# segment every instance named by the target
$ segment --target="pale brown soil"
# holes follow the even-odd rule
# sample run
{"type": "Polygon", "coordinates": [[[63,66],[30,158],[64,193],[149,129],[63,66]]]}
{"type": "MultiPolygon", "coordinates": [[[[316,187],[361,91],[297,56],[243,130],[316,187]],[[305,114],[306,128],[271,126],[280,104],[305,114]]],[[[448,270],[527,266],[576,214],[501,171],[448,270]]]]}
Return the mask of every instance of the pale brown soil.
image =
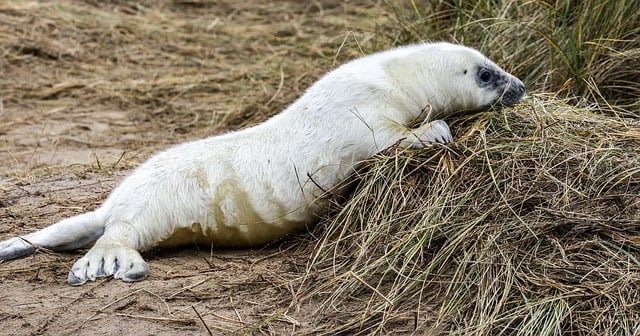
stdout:
{"type": "MultiPolygon", "coordinates": [[[[125,175],[154,152],[167,146],[255,123],[282,109],[322,73],[338,63],[385,46],[374,45],[389,15],[370,1],[349,2],[337,1],[150,1],[133,6],[126,1],[0,2],[0,232],[0,240],[30,232],[75,214],[95,209],[125,175]]],[[[0,263],[0,335],[194,335],[211,334],[308,334],[320,327],[314,319],[312,301],[296,307],[292,277],[305,271],[311,241],[302,234],[265,248],[252,250],[212,251],[193,248],[153,251],[144,255],[152,271],[147,280],[132,284],[106,279],[75,288],[66,284],[68,270],[83,251],[64,253],[37,252],[34,256],[0,263]]]]}

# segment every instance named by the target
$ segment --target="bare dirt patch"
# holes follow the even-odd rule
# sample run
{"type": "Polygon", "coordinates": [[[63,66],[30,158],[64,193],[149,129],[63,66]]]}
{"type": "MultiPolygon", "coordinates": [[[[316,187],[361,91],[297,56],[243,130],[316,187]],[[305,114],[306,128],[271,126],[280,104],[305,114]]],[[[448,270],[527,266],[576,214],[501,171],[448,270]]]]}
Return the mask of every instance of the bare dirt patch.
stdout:
{"type": "MultiPolygon", "coordinates": [[[[282,109],[332,65],[376,49],[372,39],[386,21],[386,13],[369,1],[279,2],[247,1],[151,1],[134,4],[114,1],[0,2],[0,138],[0,239],[39,229],[66,217],[96,208],[126,173],[154,152],[169,145],[257,123],[282,109]]],[[[16,335],[72,335],[107,334],[140,335],[206,334],[208,327],[213,334],[313,332],[313,315],[304,311],[286,311],[295,291],[287,286],[291,274],[299,274],[308,261],[304,238],[296,237],[271,247],[246,251],[203,251],[196,248],[156,251],[146,254],[152,273],[147,281],[131,284],[106,279],[77,288],[66,285],[67,271],[82,252],[59,254],[40,252],[31,257],[0,264],[0,333],[16,335]]]]}

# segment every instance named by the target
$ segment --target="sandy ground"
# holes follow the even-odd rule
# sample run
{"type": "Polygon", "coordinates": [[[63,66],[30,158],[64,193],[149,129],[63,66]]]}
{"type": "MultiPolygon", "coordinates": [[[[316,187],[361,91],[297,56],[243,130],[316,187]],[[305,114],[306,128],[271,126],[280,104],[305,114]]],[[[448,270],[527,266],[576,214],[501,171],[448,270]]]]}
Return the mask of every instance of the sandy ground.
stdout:
{"type": "MultiPolygon", "coordinates": [[[[79,213],[96,208],[126,174],[155,151],[180,142],[259,122],[282,108],[332,65],[357,56],[361,47],[367,53],[376,48],[371,42],[387,19],[377,6],[366,1],[354,2],[332,1],[314,2],[284,1],[165,1],[130,4],[118,1],[88,1],[0,2],[0,185],[0,240],[26,233],[79,213]]],[[[64,253],[39,252],[31,257],[0,263],[0,335],[133,335],[274,334],[309,333],[319,326],[313,317],[313,303],[289,307],[295,298],[294,275],[304,271],[311,242],[303,234],[258,250],[212,251],[190,248],[146,252],[151,271],[148,281],[130,284],[108,279],[75,288],[66,285],[67,272],[83,251],[64,253]]]]}

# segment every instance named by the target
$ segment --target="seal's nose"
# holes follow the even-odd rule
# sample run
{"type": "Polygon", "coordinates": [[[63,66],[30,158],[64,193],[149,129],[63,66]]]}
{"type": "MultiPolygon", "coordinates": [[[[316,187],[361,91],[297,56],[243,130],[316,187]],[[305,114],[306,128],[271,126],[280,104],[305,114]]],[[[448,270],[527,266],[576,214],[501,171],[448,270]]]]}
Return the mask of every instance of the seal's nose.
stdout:
{"type": "Polygon", "coordinates": [[[511,81],[510,79],[508,90],[514,90],[512,91],[519,95],[524,96],[525,92],[526,92],[524,83],[518,78],[514,76],[511,76],[511,81]]]}
{"type": "Polygon", "coordinates": [[[523,82],[521,80],[514,76],[510,84],[511,88],[509,90],[513,92],[516,97],[518,97],[518,101],[524,97],[526,92],[525,86],[523,82]]]}
{"type": "Polygon", "coordinates": [[[511,76],[510,80],[506,86],[505,90],[501,98],[501,103],[506,106],[511,106],[517,104],[525,95],[526,91],[525,86],[520,79],[513,76],[511,76]]]}
{"type": "Polygon", "coordinates": [[[524,97],[526,90],[524,85],[519,79],[518,82],[516,84],[516,92],[522,97],[524,97]]]}

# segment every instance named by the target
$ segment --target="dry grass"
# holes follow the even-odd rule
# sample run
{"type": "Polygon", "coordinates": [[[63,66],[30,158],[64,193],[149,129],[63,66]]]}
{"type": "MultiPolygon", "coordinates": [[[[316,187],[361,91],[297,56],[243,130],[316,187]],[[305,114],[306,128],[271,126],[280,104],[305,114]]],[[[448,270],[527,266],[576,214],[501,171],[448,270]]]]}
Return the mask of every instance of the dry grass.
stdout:
{"type": "Polygon", "coordinates": [[[551,96],[533,95],[523,104],[510,110],[489,112],[455,121],[453,125],[458,140],[452,145],[417,151],[390,150],[376,158],[362,171],[355,194],[321,225],[316,233],[319,237],[309,272],[314,281],[302,285],[304,295],[325,298],[318,314],[335,323],[325,334],[342,332],[364,334],[395,331],[426,333],[495,335],[500,334],[537,335],[577,334],[635,335],[640,329],[640,298],[637,291],[640,281],[640,126],[637,120],[607,117],[568,105],[551,96]]]}
{"type": "Polygon", "coordinates": [[[455,119],[456,143],[419,152],[391,149],[371,161],[355,180],[355,194],[346,202],[338,201],[334,212],[315,230],[318,240],[307,275],[312,281],[303,280],[300,290],[301,299],[323,299],[317,315],[326,328],[320,334],[412,333],[474,335],[516,334],[521,335],[637,335],[640,331],[640,300],[636,289],[640,286],[640,144],[638,56],[638,2],[532,2],[502,1],[480,2],[390,2],[399,28],[388,33],[396,44],[425,38],[456,40],[477,46],[526,81],[530,91],[549,90],[553,95],[534,94],[519,107],[455,119]]]}
{"type": "MultiPolygon", "coordinates": [[[[89,106],[101,106],[135,112],[134,116],[141,122],[151,121],[161,128],[180,134],[204,128],[209,132],[217,132],[256,123],[277,112],[294,99],[334,62],[359,56],[357,49],[345,48],[343,53],[336,55],[336,48],[349,33],[346,20],[331,22],[331,16],[347,10],[338,4],[310,5],[273,4],[268,1],[258,1],[238,7],[225,3],[178,1],[123,3],[119,1],[91,2],[84,4],[61,2],[10,2],[0,5],[0,16],[5,24],[0,27],[0,39],[5,47],[2,60],[3,77],[0,81],[4,103],[26,106],[58,102],[73,104],[79,100],[89,106]],[[324,35],[316,37],[313,29],[305,26],[325,26],[324,35]],[[236,17],[242,17],[246,22],[235,22],[236,17]],[[288,90],[277,90],[285,84],[288,90]],[[281,17],[273,16],[279,9],[281,17]]],[[[370,3],[359,7],[356,1],[349,9],[351,17],[362,13],[361,26],[372,26],[366,22],[372,11],[370,3]]],[[[370,37],[365,33],[358,36],[364,45],[370,37]]]]}

